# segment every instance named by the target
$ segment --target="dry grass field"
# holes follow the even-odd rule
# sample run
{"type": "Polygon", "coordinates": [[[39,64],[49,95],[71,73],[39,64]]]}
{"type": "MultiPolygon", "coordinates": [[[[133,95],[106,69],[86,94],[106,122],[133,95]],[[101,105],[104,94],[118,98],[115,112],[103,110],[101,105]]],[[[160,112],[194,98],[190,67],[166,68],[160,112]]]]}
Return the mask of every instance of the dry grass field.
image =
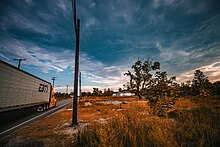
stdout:
{"type": "Polygon", "coordinates": [[[72,105],[70,105],[65,108],[43,119],[36,121],[4,138],[0,140],[1,146],[73,146],[218,146],[219,144],[218,139],[220,138],[219,129],[219,106],[215,105],[209,101],[198,101],[195,99],[188,99],[184,98],[176,99],[175,104],[173,107],[166,111],[166,113],[173,113],[172,117],[165,115],[163,117],[159,117],[152,113],[152,108],[149,107],[146,100],[139,100],[134,97],[114,97],[92,98],[86,97],[79,101],[78,118],[79,126],[75,128],[71,126],[71,121],[72,113],[71,109],[72,105]]]}

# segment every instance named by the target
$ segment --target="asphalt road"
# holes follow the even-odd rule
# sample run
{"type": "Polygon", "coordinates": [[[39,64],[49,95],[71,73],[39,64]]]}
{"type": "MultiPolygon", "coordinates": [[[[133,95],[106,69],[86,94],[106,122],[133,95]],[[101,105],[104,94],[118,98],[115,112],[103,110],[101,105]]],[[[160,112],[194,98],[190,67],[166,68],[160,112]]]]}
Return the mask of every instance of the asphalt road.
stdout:
{"type": "Polygon", "coordinates": [[[12,132],[26,125],[31,122],[36,121],[34,120],[40,119],[53,113],[69,104],[73,101],[72,99],[68,99],[68,100],[59,101],[57,102],[57,106],[55,107],[42,112],[34,112],[24,117],[17,119],[17,120],[7,124],[8,125],[0,126],[0,138],[11,133],[12,132]]]}

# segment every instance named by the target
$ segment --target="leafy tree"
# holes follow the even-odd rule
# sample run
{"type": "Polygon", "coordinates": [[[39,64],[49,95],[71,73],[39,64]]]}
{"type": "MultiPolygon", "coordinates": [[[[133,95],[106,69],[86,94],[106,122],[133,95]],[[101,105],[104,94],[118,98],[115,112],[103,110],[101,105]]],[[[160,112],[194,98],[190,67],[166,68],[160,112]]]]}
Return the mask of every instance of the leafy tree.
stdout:
{"type": "Polygon", "coordinates": [[[212,86],[212,91],[213,95],[220,95],[220,81],[217,81],[213,83],[212,86]]]}
{"type": "Polygon", "coordinates": [[[106,91],[106,89],[104,89],[103,96],[112,96],[113,92],[113,89],[112,91],[109,87],[106,91]]]}
{"type": "Polygon", "coordinates": [[[154,62],[154,64],[152,60],[148,60],[144,62],[142,68],[143,74],[143,78],[142,89],[144,89],[149,86],[151,81],[152,75],[150,72],[154,70],[156,70],[160,69],[160,63],[158,62],[154,62]]]}
{"type": "Polygon", "coordinates": [[[130,77],[130,80],[127,85],[127,89],[130,89],[131,90],[135,88],[134,80],[134,76],[129,70],[128,72],[123,75],[126,75],[130,77]]]}
{"type": "Polygon", "coordinates": [[[186,81],[186,83],[181,83],[180,89],[181,93],[180,96],[187,96],[191,95],[191,81],[186,81]]]}
{"type": "Polygon", "coordinates": [[[140,60],[136,61],[134,65],[132,65],[133,72],[129,71],[123,75],[126,75],[130,77],[129,88],[131,90],[135,89],[136,90],[136,94],[140,99],[141,97],[140,91],[144,91],[144,90],[150,83],[151,77],[152,79],[152,74],[150,72],[155,70],[160,69],[160,63],[158,62],[153,62],[153,60],[147,59],[149,60],[145,61],[142,63],[140,60]]]}
{"type": "Polygon", "coordinates": [[[209,83],[208,77],[204,75],[204,73],[202,71],[198,70],[196,70],[194,74],[193,84],[194,86],[199,88],[203,87],[207,87],[209,83]]]}
{"type": "Polygon", "coordinates": [[[157,71],[155,74],[155,78],[152,80],[154,81],[152,85],[151,84],[152,93],[150,93],[154,96],[162,98],[169,96],[174,96],[175,91],[176,90],[174,89],[178,87],[178,84],[174,82],[176,79],[176,77],[174,76],[170,78],[167,77],[167,75],[166,71],[162,72],[161,71],[157,71]]]}
{"type": "Polygon", "coordinates": [[[127,84],[123,84],[123,90],[125,90],[130,91],[131,90],[129,84],[129,82],[125,83],[127,84]]]}
{"type": "Polygon", "coordinates": [[[70,94],[66,93],[65,93],[58,92],[54,93],[55,98],[58,99],[66,99],[70,97],[70,94]]]}
{"type": "Polygon", "coordinates": [[[87,92],[81,92],[81,97],[83,97],[87,96],[87,92]]]}
{"type": "Polygon", "coordinates": [[[99,89],[97,88],[93,88],[93,92],[92,95],[94,96],[98,96],[99,92],[99,89]]]}
{"type": "Polygon", "coordinates": [[[193,94],[196,95],[200,94],[201,95],[205,95],[203,96],[207,95],[204,93],[208,93],[207,92],[208,87],[209,89],[210,83],[207,76],[205,76],[203,72],[199,70],[196,70],[194,74],[193,83],[192,85],[193,89],[193,94]]]}

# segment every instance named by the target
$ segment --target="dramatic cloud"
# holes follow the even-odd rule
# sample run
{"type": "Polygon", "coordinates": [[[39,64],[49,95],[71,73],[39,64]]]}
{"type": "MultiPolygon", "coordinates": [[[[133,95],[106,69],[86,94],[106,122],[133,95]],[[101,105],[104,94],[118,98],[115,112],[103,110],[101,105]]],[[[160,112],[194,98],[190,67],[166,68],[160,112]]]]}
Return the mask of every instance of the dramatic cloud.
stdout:
{"type": "Polygon", "coordinates": [[[188,71],[177,76],[177,80],[180,84],[180,82],[192,81],[192,80],[194,76],[195,70],[199,70],[203,71],[203,72],[207,77],[208,75],[209,80],[212,82],[219,81],[220,79],[220,62],[217,62],[213,63],[209,65],[203,66],[193,70],[188,71]]]}
{"type": "MultiPolygon", "coordinates": [[[[197,0],[193,1],[185,0],[139,0],[135,1],[131,0],[122,0],[118,1],[108,0],[101,1],[95,0],[84,0],[82,1],[77,1],[77,15],[81,22],[80,37],[80,70],[82,73],[82,80],[83,90],[87,91],[93,87],[104,88],[112,88],[116,90],[129,80],[123,75],[138,58],[143,59],[153,58],[161,63],[161,70],[167,71],[169,76],[177,76],[179,82],[183,82],[187,80],[192,80],[194,71],[201,68],[213,83],[220,79],[219,71],[220,53],[220,18],[219,1],[197,0]]],[[[17,1],[13,0],[8,1],[2,0],[0,3],[0,59],[10,63],[16,66],[18,64],[12,59],[17,58],[26,58],[27,60],[22,63],[22,69],[33,74],[50,81],[52,76],[57,76],[56,84],[58,89],[65,91],[65,85],[73,86],[75,41],[72,11],[71,0],[55,0],[51,1],[47,0],[42,1],[24,0],[17,1]]]]}

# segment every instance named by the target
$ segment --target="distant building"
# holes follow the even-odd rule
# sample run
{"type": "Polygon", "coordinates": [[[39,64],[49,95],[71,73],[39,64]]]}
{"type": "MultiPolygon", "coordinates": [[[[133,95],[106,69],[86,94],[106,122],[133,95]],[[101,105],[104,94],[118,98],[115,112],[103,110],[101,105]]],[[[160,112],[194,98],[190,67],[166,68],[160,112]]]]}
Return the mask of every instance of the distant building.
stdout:
{"type": "Polygon", "coordinates": [[[126,90],[123,90],[119,92],[113,92],[113,95],[111,96],[134,96],[135,94],[130,92],[126,90]]]}

